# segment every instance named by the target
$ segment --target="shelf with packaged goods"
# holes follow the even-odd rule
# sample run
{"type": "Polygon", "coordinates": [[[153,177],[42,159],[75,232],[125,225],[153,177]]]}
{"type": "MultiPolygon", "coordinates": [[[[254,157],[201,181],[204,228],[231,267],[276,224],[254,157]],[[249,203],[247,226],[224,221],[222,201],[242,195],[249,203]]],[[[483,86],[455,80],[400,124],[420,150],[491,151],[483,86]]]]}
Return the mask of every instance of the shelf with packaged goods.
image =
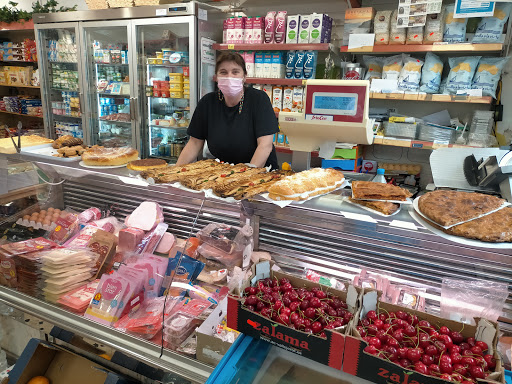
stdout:
{"type": "Polygon", "coordinates": [[[95,65],[102,66],[127,66],[130,64],[124,63],[94,63],[95,65]]]}
{"type": "Polygon", "coordinates": [[[12,60],[0,60],[0,63],[7,63],[12,65],[21,64],[37,64],[37,61],[30,61],[12,60]]]}
{"type": "Polygon", "coordinates": [[[191,64],[178,64],[168,63],[156,64],[152,64],[148,63],[147,66],[150,67],[159,67],[176,68],[187,67],[191,64]]]}
{"type": "Polygon", "coordinates": [[[119,121],[109,120],[101,119],[101,118],[97,120],[100,122],[111,124],[121,124],[130,125],[133,123],[130,121],[127,122],[123,121],[119,121]]]}
{"type": "Polygon", "coordinates": [[[375,136],[374,139],[373,144],[380,145],[401,147],[406,148],[427,149],[431,150],[441,148],[474,148],[471,146],[465,145],[451,144],[431,142],[409,139],[404,139],[388,137],[379,136],[375,136]]]}
{"type": "Polygon", "coordinates": [[[444,44],[422,45],[376,45],[372,47],[365,47],[350,49],[349,51],[348,46],[342,46],[340,49],[341,52],[357,53],[381,53],[385,54],[398,53],[405,53],[438,52],[445,52],[449,53],[458,52],[500,52],[503,48],[503,44],[500,43],[484,44],[458,43],[460,44],[444,44]]]}
{"type": "Polygon", "coordinates": [[[13,112],[5,111],[0,110],[0,113],[15,115],[19,116],[23,116],[36,118],[43,119],[43,117],[41,116],[32,115],[17,113],[13,112]]]}
{"type": "Polygon", "coordinates": [[[370,92],[370,99],[395,100],[413,101],[440,102],[460,103],[479,104],[490,104],[493,99],[489,96],[474,96],[456,95],[434,94],[414,94],[392,93],[380,93],[370,92]]]}
{"type": "Polygon", "coordinates": [[[98,95],[103,96],[112,96],[125,97],[131,97],[131,95],[129,94],[115,94],[103,92],[97,92],[98,95]]]}
{"type": "Polygon", "coordinates": [[[40,86],[36,86],[20,85],[9,85],[0,83],[0,87],[20,88],[40,89],[40,86]]]}
{"type": "Polygon", "coordinates": [[[49,61],[49,64],[53,65],[54,64],[69,64],[76,65],[79,63],[77,62],[72,62],[56,61],[49,61]]]}
{"type": "Polygon", "coordinates": [[[253,84],[262,84],[277,85],[281,85],[298,86],[305,85],[305,79],[298,79],[276,78],[255,78],[249,77],[247,78],[246,79],[246,83],[253,84]]]}
{"type": "Polygon", "coordinates": [[[187,130],[188,128],[188,126],[183,127],[175,126],[169,126],[153,125],[149,125],[150,128],[160,128],[164,129],[179,130],[187,130]]]}
{"type": "Polygon", "coordinates": [[[213,44],[213,49],[220,50],[228,50],[251,51],[267,51],[271,50],[276,51],[301,50],[329,51],[330,43],[308,44],[261,44],[213,44]]]}

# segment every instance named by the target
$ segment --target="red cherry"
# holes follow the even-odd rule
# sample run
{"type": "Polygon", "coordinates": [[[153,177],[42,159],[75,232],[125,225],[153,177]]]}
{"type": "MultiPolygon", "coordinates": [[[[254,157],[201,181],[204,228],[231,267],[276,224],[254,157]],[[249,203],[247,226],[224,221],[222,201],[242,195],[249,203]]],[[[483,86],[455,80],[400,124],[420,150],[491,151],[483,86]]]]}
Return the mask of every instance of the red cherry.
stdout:
{"type": "Polygon", "coordinates": [[[462,376],[466,376],[467,374],[468,369],[463,365],[461,364],[454,364],[453,367],[454,372],[456,372],[462,375],[462,376]]]}
{"type": "Polygon", "coordinates": [[[438,332],[433,329],[432,328],[429,332],[429,335],[432,340],[438,340],[438,339],[440,335],[438,332]]]}
{"type": "Polygon", "coordinates": [[[462,356],[470,356],[470,357],[474,356],[473,352],[469,349],[464,349],[466,350],[462,351],[462,356]]]}
{"type": "Polygon", "coordinates": [[[366,330],[361,326],[356,326],[356,329],[359,333],[361,337],[365,337],[366,335],[366,330]]]}
{"type": "Polygon", "coordinates": [[[293,312],[297,311],[300,305],[300,302],[296,301],[294,301],[290,303],[289,307],[292,312],[293,312]]]}
{"type": "Polygon", "coordinates": [[[399,348],[398,351],[399,357],[400,359],[404,359],[408,357],[407,356],[408,348],[399,348]]]}
{"type": "Polygon", "coordinates": [[[289,316],[291,313],[291,309],[287,307],[283,307],[285,308],[281,308],[280,313],[283,313],[289,316]]]}
{"type": "Polygon", "coordinates": [[[439,341],[435,341],[434,344],[440,353],[442,353],[446,351],[447,350],[446,346],[443,342],[439,341]]]}
{"type": "Polygon", "coordinates": [[[425,320],[422,320],[418,322],[418,327],[423,330],[428,332],[432,327],[430,323],[429,322],[425,320]]]}
{"type": "Polygon", "coordinates": [[[420,348],[411,348],[413,349],[409,349],[407,353],[407,358],[414,363],[420,361],[421,357],[421,351],[418,349],[420,348]]]}
{"type": "Polygon", "coordinates": [[[374,346],[379,349],[380,347],[381,349],[382,344],[380,339],[376,337],[371,337],[369,340],[369,344],[374,346]]]}
{"type": "Polygon", "coordinates": [[[483,355],[482,347],[481,349],[480,347],[476,345],[472,347],[471,346],[470,351],[474,354],[479,355],[483,355]]]}
{"type": "Polygon", "coordinates": [[[482,341],[476,341],[475,346],[480,347],[482,350],[484,352],[488,350],[488,346],[487,343],[486,343],[482,341]]]}
{"type": "Polygon", "coordinates": [[[471,347],[468,343],[464,342],[463,342],[459,344],[459,346],[462,352],[465,350],[467,350],[471,348],[471,347]]]}
{"type": "Polygon", "coordinates": [[[266,307],[261,310],[260,314],[265,317],[270,318],[271,314],[271,312],[270,308],[266,307]]]}
{"type": "Polygon", "coordinates": [[[445,374],[447,373],[440,375],[440,378],[446,381],[448,381],[452,382],[453,380],[452,376],[449,374],[445,374]]]}
{"type": "Polygon", "coordinates": [[[461,351],[461,350],[459,346],[458,345],[454,345],[449,348],[451,354],[455,353],[459,353],[460,355],[461,351]]]}
{"type": "Polygon", "coordinates": [[[429,368],[431,375],[440,374],[440,369],[439,365],[435,364],[431,364],[430,366],[429,364],[429,368]]]}
{"type": "Polygon", "coordinates": [[[479,366],[474,365],[469,368],[469,372],[471,376],[475,379],[483,379],[485,378],[485,374],[483,368],[479,366]]]}
{"type": "Polygon", "coordinates": [[[390,346],[397,348],[401,347],[400,346],[399,342],[395,339],[391,337],[389,337],[387,341],[387,344],[390,346]]]}
{"type": "Polygon", "coordinates": [[[284,292],[291,292],[293,291],[293,287],[290,283],[286,283],[281,285],[281,290],[284,292]]]}
{"type": "Polygon", "coordinates": [[[474,337],[470,337],[468,338],[467,338],[466,342],[472,347],[476,345],[476,341],[474,337]]]}
{"type": "Polygon", "coordinates": [[[472,366],[476,365],[476,360],[474,358],[467,356],[463,356],[461,360],[461,364],[465,366],[472,366]]]}
{"type": "Polygon", "coordinates": [[[397,311],[396,314],[397,318],[401,319],[402,320],[406,320],[407,318],[407,313],[403,312],[405,311],[397,311]]]}
{"type": "Polygon", "coordinates": [[[382,349],[387,353],[387,355],[388,359],[394,361],[392,360],[397,360],[398,358],[399,357],[397,348],[387,345],[382,349]]]}
{"type": "Polygon", "coordinates": [[[370,321],[368,319],[364,319],[360,321],[360,325],[365,326],[363,327],[368,327],[370,325],[370,321]]]}
{"type": "Polygon", "coordinates": [[[450,336],[455,344],[459,344],[463,342],[464,340],[464,338],[459,332],[453,331],[450,334],[450,336]]]}
{"type": "Polygon", "coordinates": [[[459,383],[463,381],[464,381],[464,379],[462,375],[456,372],[454,372],[453,374],[452,372],[452,377],[455,382],[459,382],[459,383]]]}
{"type": "Polygon", "coordinates": [[[450,355],[450,357],[453,365],[454,364],[460,364],[462,361],[462,355],[460,353],[452,352],[450,355]]]}
{"type": "Polygon", "coordinates": [[[322,331],[318,336],[322,338],[326,339],[327,337],[326,333],[322,331]]]}
{"type": "MultiPolygon", "coordinates": [[[[321,323],[319,322],[314,322],[311,326],[313,333],[319,333],[321,332],[323,328],[321,323]]],[[[371,344],[369,345],[373,345],[375,344],[371,344]]],[[[375,347],[377,347],[376,345],[375,347]]]]}
{"type": "Polygon", "coordinates": [[[339,320],[334,321],[333,326],[334,324],[334,328],[337,328],[343,326],[344,324],[342,320],[338,319],[339,320]]]}
{"type": "Polygon", "coordinates": [[[418,317],[415,315],[409,315],[408,319],[409,325],[410,323],[413,327],[414,326],[418,325],[419,321],[418,317]]]}
{"type": "Polygon", "coordinates": [[[376,337],[380,339],[382,344],[386,344],[389,337],[389,336],[385,331],[381,330],[379,330],[376,335],[376,337]]]}
{"type": "Polygon", "coordinates": [[[321,303],[320,299],[316,298],[318,297],[313,297],[310,301],[310,305],[314,308],[319,308],[321,307],[321,303]]]}
{"type": "Polygon", "coordinates": [[[378,319],[377,319],[373,321],[373,325],[374,325],[380,330],[381,330],[384,324],[382,320],[378,319]]]}
{"type": "Polygon", "coordinates": [[[255,307],[252,305],[247,305],[246,308],[247,309],[254,312],[255,311],[255,307]]]}
{"type": "Polygon", "coordinates": [[[318,299],[325,299],[327,297],[326,293],[320,290],[316,292],[315,295],[318,299]]]}
{"type": "Polygon", "coordinates": [[[489,370],[494,371],[494,370],[496,367],[496,361],[494,357],[491,355],[489,354],[484,356],[484,359],[488,365],[489,370]]]}
{"type": "Polygon", "coordinates": [[[452,365],[452,362],[451,357],[445,354],[443,354],[440,358],[440,366],[443,363],[450,365],[452,365]]]}
{"type": "Polygon", "coordinates": [[[303,312],[304,311],[309,308],[309,301],[307,300],[303,300],[300,304],[300,308],[303,312]]]}
{"type": "Polygon", "coordinates": [[[374,326],[376,325],[370,324],[366,329],[368,334],[374,336],[375,336],[379,330],[374,326]]]}
{"type": "Polygon", "coordinates": [[[304,312],[305,316],[311,319],[315,318],[316,316],[316,312],[315,308],[311,307],[308,307],[304,312]]]}
{"type": "Polygon", "coordinates": [[[428,356],[429,355],[433,356],[438,354],[437,348],[433,345],[428,345],[430,346],[425,347],[425,352],[428,356]]]}
{"type": "Polygon", "coordinates": [[[289,293],[289,298],[293,301],[297,301],[299,300],[299,296],[298,296],[297,292],[293,291],[289,293]]]}
{"type": "Polygon", "coordinates": [[[255,306],[258,302],[259,301],[258,297],[254,295],[250,295],[245,299],[245,303],[246,305],[255,306]]]}
{"type": "Polygon", "coordinates": [[[452,347],[453,346],[453,342],[450,336],[446,334],[441,334],[438,338],[439,341],[443,342],[448,349],[452,347]]]}
{"type": "Polygon", "coordinates": [[[414,366],[415,370],[420,373],[426,375],[430,374],[429,373],[428,366],[421,362],[416,362],[414,366]]]}
{"type": "Polygon", "coordinates": [[[288,279],[284,277],[279,280],[279,285],[284,285],[288,283],[290,283],[289,279],[288,279]]]}
{"type": "Polygon", "coordinates": [[[285,307],[289,307],[291,303],[291,299],[290,301],[289,297],[283,297],[282,301],[285,307]]]}
{"type": "Polygon", "coordinates": [[[306,327],[305,329],[304,327],[304,332],[307,333],[313,333],[311,329],[311,328],[306,327]]]}
{"type": "Polygon", "coordinates": [[[281,313],[279,316],[279,319],[281,323],[285,325],[289,325],[290,323],[290,317],[289,315],[285,313],[281,313]]]}
{"type": "Polygon", "coordinates": [[[310,327],[311,325],[311,320],[306,318],[305,320],[304,318],[304,323],[305,327],[310,327]]]}
{"type": "Polygon", "coordinates": [[[418,337],[419,342],[419,346],[422,348],[425,348],[431,345],[431,343],[428,335],[424,333],[420,333],[418,337]]]}
{"type": "Polygon", "coordinates": [[[412,366],[411,361],[407,360],[409,359],[403,358],[405,359],[400,359],[399,361],[399,365],[400,365],[404,368],[406,368],[410,366],[411,364],[412,366]]]}
{"type": "Polygon", "coordinates": [[[328,313],[330,317],[331,316],[336,317],[337,316],[337,312],[336,310],[332,308],[328,308],[327,311],[327,315],[328,313]]]}
{"type": "Polygon", "coordinates": [[[395,331],[394,331],[392,335],[392,337],[400,343],[403,342],[404,337],[403,330],[404,329],[399,329],[395,331]]]}
{"type": "Polygon", "coordinates": [[[378,318],[376,312],[373,310],[372,310],[368,312],[366,316],[367,319],[374,321],[378,318]]]}
{"type": "Polygon", "coordinates": [[[440,368],[441,373],[446,374],[452,374],[453,370],[453,368],[451,364],[444,362],[440,362],[439,366],[440,368]]]}
{"type": "Polygon", "coordinates": [[[276,300],[273,305],[273,309],[276,311],[280,311],[278,310],[283,307],[283,304],[281,300],[276,300]]]}
{"type": "Polygon", "coordinates": [[[426,354],[422,356],[421,360],[425,365],[429,366],[434,363],[434,360],[432,356],[426,354]]]}
{"type": "Polygon", "coordinates": [[[447,326],[443,326],[439,328],[439,333],[445,335],[449,335],[451,331],[450,330],[447,326]]]}
{"type": "Polygon", "coordinates": [[[380,314],[379,314],[378,318],[384,322],[388,319],[388,315],[386,313],[382,313],[380,314]]]}

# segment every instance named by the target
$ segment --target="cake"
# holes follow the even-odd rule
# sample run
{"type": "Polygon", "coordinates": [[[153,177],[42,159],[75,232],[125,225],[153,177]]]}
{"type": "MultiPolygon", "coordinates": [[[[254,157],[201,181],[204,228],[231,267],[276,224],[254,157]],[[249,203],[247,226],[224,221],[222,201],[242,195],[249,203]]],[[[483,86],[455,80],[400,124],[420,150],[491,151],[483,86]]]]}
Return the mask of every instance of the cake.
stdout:
{"type": "Polygon", "coordinates": [[[82,160],[85,165],[96,166],[114,166],[123,165],[138,159],[138,151],[130,147],[110,148],[99,146],[93,146],[82,154],[82,160]]]}
{"type": "Polygon", "coordinates": [[[426,194],[420,197],[418,201],[418,205],[420,212],[434,222],[441,226],[448,226],[467,221],[495,210],[501,207],[506,202],[502,199],[494,196],[473,192],[463,192],[447,190],[437,190],[426,194]]]}
{"type": "Polygon", "coordinates": [[[364,206],[382,213],[386,215],[390,215],[396,212],[400,208],[400,204],[382,201],[375,201],[355,200],[350,198],[349,200],[354,203],[360,205],[364,206]]]}
{"type": "Polygon", "coordinates": [[[353,181],[352,184],[353,198],[361,200],[383,200],[406,201],[406,199],[412,195],[409,191],[394,185],[368,181],[353,181]]]}
{"type": "Polygon", "coordinates": [[[167,163],[165,160],[161,159],[144,159],[142,160],[137,160],[130,162],[127,166],[128,169],[136,171],[144,171],[150,169],[163,168],[167,167],[167,163]]]}

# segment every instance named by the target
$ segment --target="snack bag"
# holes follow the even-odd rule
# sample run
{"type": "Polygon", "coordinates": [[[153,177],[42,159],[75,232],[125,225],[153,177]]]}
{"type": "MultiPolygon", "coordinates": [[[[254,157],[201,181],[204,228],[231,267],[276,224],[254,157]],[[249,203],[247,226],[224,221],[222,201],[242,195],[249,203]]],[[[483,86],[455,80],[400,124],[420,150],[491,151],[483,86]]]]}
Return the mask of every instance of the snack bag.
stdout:
{"type": "Polygon", "coordinates": [[[168,294],[171,296],[178,296],[182,295],[186,292],[186,288],[182,287],[169,287],[171,281],[186,284],[196,279],[199,275],[204,267],[203,263],[186,255],[182,255],[182,252],[177,252],[175,257],[169,260],[166,272],[166,275],[163,281],[160,291],[160,296],[164,296],[168,294]],[[182,257],[180,265],[178,266],[180,256],[182,257]]]}
{"type": "Polygon", "coordinates": [[[363,61],[367,68],[366,74],[365,75],[364,80],[381,79],[383,72],[383,59],[379,57],[375,56],[363,55],[363,61]]]}
{"type": "Polygon", "coordinates": [[[510,57],[500,58],[502,57],[490,57],[488,58],[483,58],[479,61],[477,69],[473,79],[472,86],[473,89],[482,89],[482,95],[496,98],[496,89],[503,69],[510,57]]]}
{"type": "Polygon", "coordinates": [[[424,34],[423,40],[423,44],[432,44],[435,42],[439,42],[443,41],[443,34],[445,27],[444,7],[441,12],[442,13],[436,14],[431,14],[427,15],[427,17],[424,34]]]}
{"type": "Polygon", "coordinates": [[[403,55],[397,55],[385,58],[384,57],[384,62],[382,76],[383,79],[391,79],[398,80],[401,71],[403,66],[403,55]]]}
{"type": "Polygon", "coordinates": [[[501,42],[501,36],[505,25],[509,17],[512,8],[512,4],[509,2],[496,2],[493,17],[486,17],[482,18],[478,25],[478,26],[473,38],[472,43],[497,43],[501,42]]]}
{"type": "Polygon", "coordinates": [[[407,33],[406,44],[411,45],[418,44],[422,44],[423,42],[424,34],[424,30],[423,26],[418,26],[420,27],[411,27],[407,28],[407,33]]]}
{"type": "Polygon", "coordinates": [[[388,45],[389,43],[390,31],[392,10],[387,10],[385,11],[378,11],[374,19],[375,45],[388,45]]]}
{"type": "Polygon", "coordinates": [[[458,90],[464,90],[471,89],[473,76],[474,76],[477,66],[481,56],[469,56],[467,57],[459,57],[449,58],[450,71],[447,80],[446,88],[449,93],[456,94],[458,90]]]}
{"type": "Polygon", "coordinates": [[[443,41],[450,43],[458,43],[465,42],[466,28],[468,18],[454,18],[454,4],[443,6],[444,15],[445,27],[443,35],[443,41]]]}
{"type": "Polygon", "coordinates": [[[420,88],[420,92],[432,94],[438,93],[440,87],[443,68],[443,63],[439,57],[433,53],[427,52],[425,59],[425,63],[422,70],[421,83],[420,88]]]}
{"type": "Polygon", "coordinates": [[[391,17],[390,29],[389,44],[393,45],[394,44],[405,44],[406,36],[406,28],[398,28],[397,26],[397,22],[398,10],[394,10],[391,17]]]}
{"type": "Polygon", "coordinates": [[[404,64],[400,73],[398,81],[398,87],[400,90],[412,92],[417,92],[419,87],[421,76],[421,70],[424,63],[422,60],[406,56],[404,62],[404,64]]]}

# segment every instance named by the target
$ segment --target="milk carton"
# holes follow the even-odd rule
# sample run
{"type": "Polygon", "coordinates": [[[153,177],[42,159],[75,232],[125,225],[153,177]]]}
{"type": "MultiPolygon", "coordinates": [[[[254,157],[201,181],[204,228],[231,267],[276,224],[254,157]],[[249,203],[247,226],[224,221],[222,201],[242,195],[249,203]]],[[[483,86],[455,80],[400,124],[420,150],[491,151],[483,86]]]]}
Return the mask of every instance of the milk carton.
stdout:
{"type": "Polygon", "coordinates": [[[289,79],[294,78],[295,65],[296,59],[297,58],[296,51],[288,51],[285,66],[285,77],[289,79]]]}
{"type": "Polygon", "coordinates": [[[317,56],[318,52],[316,51],[306,51],[305,54],[303,70],[303,78],[306,79],[314,79],[316,74],[317,56]]]}
{"type": "Polygon", "coordinates": [[[274,88],[273,86],[272,99],[272,105],[275,112],[279,112],[282,110],[283,106],[283,87],[279,86],[275,86],[274,88]]]}
{"type": "Polygon", "coordinates": [[[263,85],[263,89],[262,90],[266,93],[269,98],[272,104],[272,100],[273,94],[272,85],[263,85]]]}
{"type": "Polygon", "coordinates": [[[258,90],[262,90],[262,85],[258,84],[253,84],[252,86],[253,88],[258,90]]]}
{"type": "Polygon", "coordinates": [[[256,52],[255,53],[254,63],[255,71],[255,77],[260,78],[264,77],[263,75],[263,71],[264,63],[263,65],[264,59],[264,52],[260,51],[256,52]]]}
{"type": "Polygon", "coordinates": [[[271,77],[272,69],[272,53],[270,52],[264,52],[263,59],[263,66],[262,77],[268,78],[271,77]]]}
{"type": "Polygon", "coordinates": [[[297,86],[293,88],[293,103],[292,112],[302,112],[303,106],[304,91],[304,87],[300,86],[297,86]]]}
{"type": "Polygon", "coordinates": [[[286,37],[286,26],[287,15],[287,11],[279,11],[277,14],[275,21],[275,32],[274,39],[275,43],[285,43],[286,37]]]}
{"type": "Polygon", "coordinates": [[[246,62],[247,77],[255,77],[255,53],[252,51],[247,51],[249,52],[245,52],[244,56],[245,64],[246,62]]]}
{"type": "Polygon", "coordinates": [[[301,15],[299,31],[298,43],[301,44],[305,44],[309,43],[310,38],[311,16],[312,15],[301,15]]]}
{"type": "Polygon", "coordinates": [[[226,43],[231,44],[235,42],[235,19],[236,18],[232,17],[227,20],[227,39],[226,43]]]}
{"type": "Polygon", "coordinates": [[[284,56],[284,52],[272,52],[272,57],[271,78],[285,78],[285,71],[284,56]]]}
{"type": "Polygon", "coordinates": [[[223,40],[222,40],[225,45],[227,43],[227,39],[228,19],[224,19],[226,20],[223,20],[223,40]]]}
{"type": "Polygon", "coordinates": [[[253,38],[253,29],[254,21],[253,23],[254,18],[252,17],[247,17],[245,22],[244,35],[244,43],[247,44],[252,44],[253,38]]]}
{"type": "Polygon", "coordinates": [[[310,39],[309,43],[324,43],[326,32],[329,27],[329,19],[328,15],[324,14],[319,14],[313,13],[311,16],[310,39]]]}
{"type": "Polygon", "coordinates": [[[296,43],[298,42],[299,28],[301,15],[294,15],[292,16],[288,16],[287,19],[286,43],[296,43]]]}
{"type": "Polygon", "coordinates": [[[274,11],[269,11],[266,16],[265,19],[264,41],[264,43],[274,43],[275,27],[275,20],[276,12],[274,11]]]}
{"type": "Polygon", "coordinates": [[[293,108],[293,87],[292,87],[286,86],[288,87],[284,87],[283,94],[283,112],[291,112],[293,108]]]}
{"type": "Polygon", "coordinates": [[[263,17],[258,16],[253,18],[253,22],[252,43],[255,44],[259,44],[263,43],[264,37],[264,32],[265,18],[263,17]]]}
{"type": "Polygon", "coordinates": [[[305,52],[303,51],[297,51],[296,56],[294,70],[294,78],[297,79],[302,79],[303,77],[303,73],[305,56],[305,52]]]}
{"type": "Polygon", "coordinates": [[[235,33],[235,39],[234,43],[239,44],[243,43],[244,41],[244,33],[245,21],[244,17],[237,17],[235,20],[235,30],[234,35],[235,33]]]}

